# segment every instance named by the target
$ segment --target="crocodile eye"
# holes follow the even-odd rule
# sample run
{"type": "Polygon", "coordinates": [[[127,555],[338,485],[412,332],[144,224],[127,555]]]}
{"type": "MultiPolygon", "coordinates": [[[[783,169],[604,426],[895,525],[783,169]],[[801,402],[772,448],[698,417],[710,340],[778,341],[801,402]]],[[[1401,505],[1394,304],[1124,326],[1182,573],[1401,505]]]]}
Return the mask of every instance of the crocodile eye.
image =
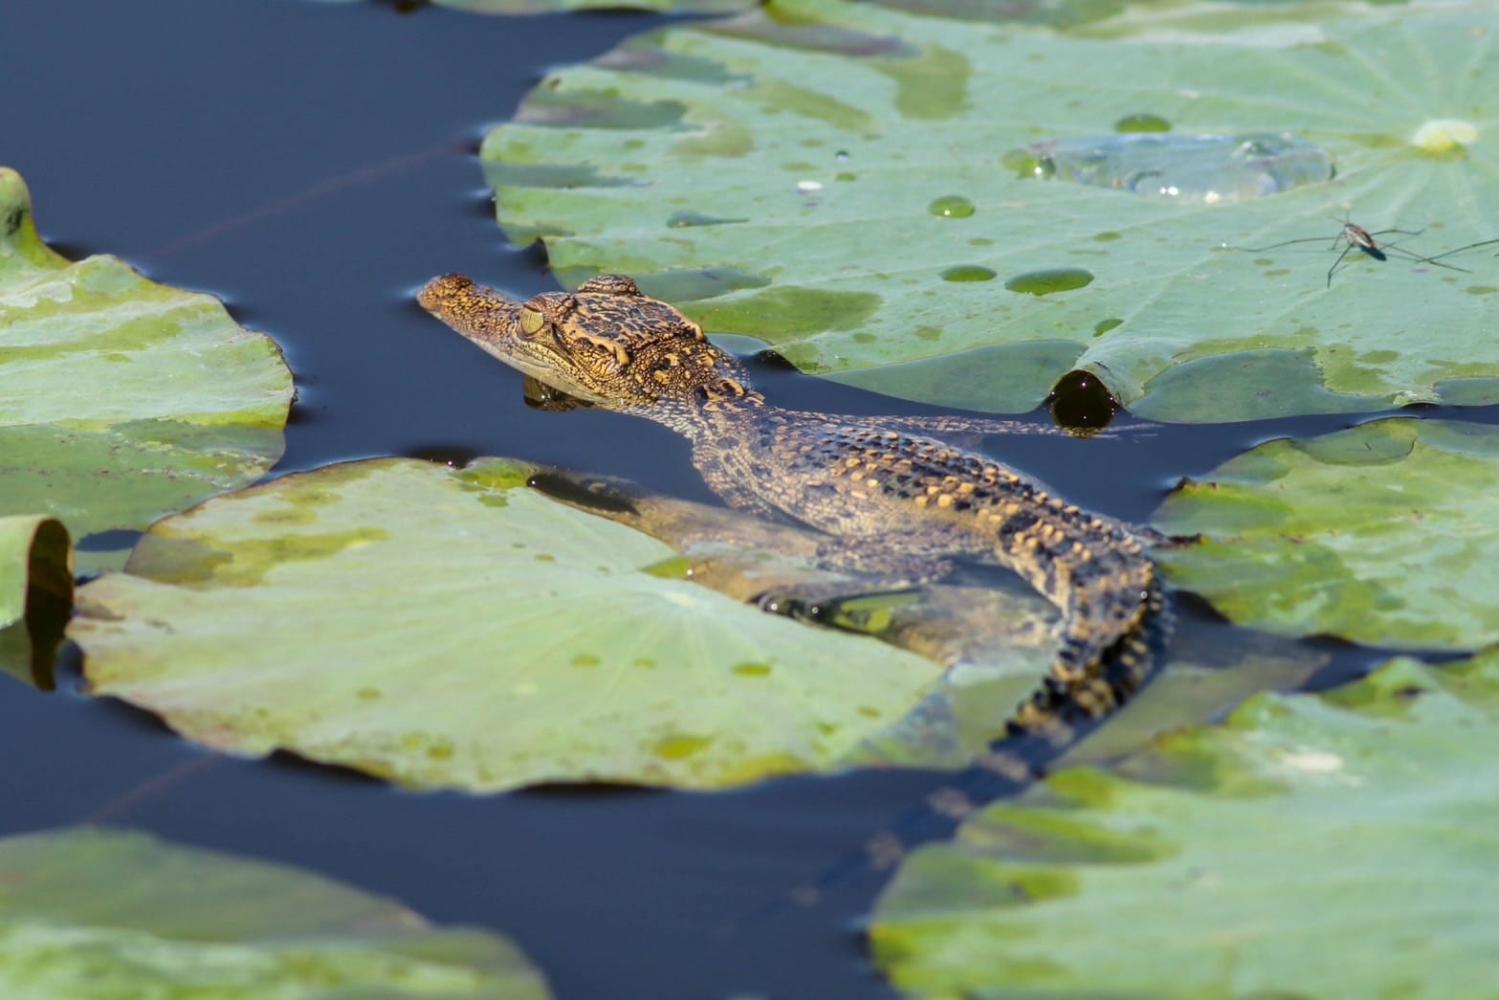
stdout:
{"type": "Polygon", "coordinates": [[[546,324],[545,318],[541,312],[528,304],[522,307],[519,319],[519,323],[522,333],[528,336],[534,336],[541,332],[546,324]]]}

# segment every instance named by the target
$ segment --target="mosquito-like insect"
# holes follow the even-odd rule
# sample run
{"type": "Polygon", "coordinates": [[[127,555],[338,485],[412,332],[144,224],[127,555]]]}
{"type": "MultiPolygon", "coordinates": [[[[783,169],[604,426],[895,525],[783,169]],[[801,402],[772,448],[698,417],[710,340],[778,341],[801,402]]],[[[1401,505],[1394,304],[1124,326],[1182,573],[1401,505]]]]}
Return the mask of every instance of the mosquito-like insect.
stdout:
{"type": "Polygon", "coordinates": [[[1433,256],[1427,260],[1433,263],[1441,258],[1446,257],[1466,251],[1486,246],[1499,244],[1499,238],[1490,238],[1465,245],[1433,256]]]}
{"type": "MultiPolygon", "coordinates": [[[[1401,248],[1399,244],[1377,242],[1376,237],[1392,234],[1415,237],[1425,230],[1411,231],[1393,228],[1371,232],[1356,224],[1346,220],[1341,223],[1342,228],[1332,239],[1330,250],[1336,250],[1342,244],[1342,250],[1327,272],[1327,284],[1329,288],[1334,274],[1344,262],[1350,252],[1356,249],[1378,261],[1386,261],[1390,252],[1414,262],[1429,263],[1451,270],[1472,273],[1462,268],[1440,263],[1435,258],[1422,256],[1401,248]]],[[[1259,252],[1294,244],[1320,242],[1326,241],[1328,237],[1309,237],[1284,241],[1257,248],[1233,248],[1249,252],[1259,252]]]]}

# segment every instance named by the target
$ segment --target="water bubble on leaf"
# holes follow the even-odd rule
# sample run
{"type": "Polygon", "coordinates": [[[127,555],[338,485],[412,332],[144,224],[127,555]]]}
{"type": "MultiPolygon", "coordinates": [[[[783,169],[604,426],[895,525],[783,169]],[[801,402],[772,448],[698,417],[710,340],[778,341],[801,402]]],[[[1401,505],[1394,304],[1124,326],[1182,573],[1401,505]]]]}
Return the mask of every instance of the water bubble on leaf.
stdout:
{"type": "Polygon", "coordinates": [[[1241,201],[1271,195],[1331,179],[1335,171],[1328,151],[1288,133],[1257,133],[1234,135],[1178,135],[1137,132],[1126,134],[1047,140],[1007,153],[1003,163],[1022,177],[1063,180],[1156,198],[1215,204],[1241,201]]]}

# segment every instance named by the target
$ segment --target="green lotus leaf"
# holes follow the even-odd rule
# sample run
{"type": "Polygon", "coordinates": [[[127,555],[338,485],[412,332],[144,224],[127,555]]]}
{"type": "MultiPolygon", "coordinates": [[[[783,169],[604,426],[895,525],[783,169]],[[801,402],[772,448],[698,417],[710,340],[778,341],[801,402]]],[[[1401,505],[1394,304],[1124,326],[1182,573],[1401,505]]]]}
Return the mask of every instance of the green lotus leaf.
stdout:
{"type": "Polygon", "coordinates": [[[22,621],[26,610],[28,593],[35,586],[55,589],[70,597],[72,580],[68,534],[56,519],[35,516],[0,517],[0,629],[22,621]]]}
{"type": "Polygon", "coordinates": [[[1290,7],[1285,46],[1268,27],[1209,46],[1190,40],[1099,40],[1016,26],[977,26],[840,0],[779,0],[766,10],[726,21],[673,26],[547,78],[482,147],[502,226],[516,243],[542,239],[559,280],[571,286],[598,271],[628,272],[714,331],[761,337],[802,369],[898,396],[993,412],[1033,409],[1069,369],[1089,369],[1135,413],[1169,421],[1225,421],[1430,401],[1499,402],[1499,336],[1495,336],[1499,265],[1484,248],[1431,264],[1352,253],[1329,285],[1332,244],[1347,216],[1371,230],[1426,230],[1420,236],[1379,235],[1420,256],[1499,236],[1499,59],[1491,59],[1493,4],[1364,11],[1309,30],[1290,7]],[[1317,238],[1260,253],[1230,249],[1317,238]]]}
{"type": "Polygon", "coordinates": [[[79,828],[0,839],[0,992],[9,997],[108,1000],[124,997],[313,1000],[359,996],[532,1000],[550,995],[542,978],[507,939],[479,930],[437,929],[403,906],[308,872],[216,852],[170,845],[141,834],[109,829],[79,828]]]}
{"type": "Polygon", "coordinates": [[[1148,686],[1108,718],[1103,726],[1064,751],[1058,766],[1110,762],[1146,746],[1161,735],[1186,726],[1216,722],[1253,695],[1270,690],[1298,690],[1332,659],[1327,652],[1290,639],[1247,630],[1197,626],[1189,621],[1181,624],[1170,642],[1162,668],[1148,686]]]}
{"type": "MultiPolygon", "coordinates": [[[[1208,9],[1189,0],[1017,0],[1000,4],[991,0],[871,0],[882,5],[921,14],[998,23],[1017,22],[1046,25],[1062,29],[1086,29],[1103,34],[1137,34],[1146,29],[1221,33],[1256,26],[1267,19],[1260,0],[1237,0],[1208,9]]],[[[432,5],[481,14],[516,15],[595,10],[635,10],[683,13],[730,13],[758,7],[761,0],[415,0],[407,6],[432,5]]],[[[1272,16],[1275,21],[1297,20],[1311,22],[1346,12],[1356,4],[1326,0],[1278,5],[1272,16]]],[[[319,0],[323,2],[363,2],[367,0],[319,0]]],[[[1401,2],[1405,0],[1371,0],[1375,2],[1401,2]]]]}
{"type": "Polygon", "coordinates": [[[73,264],[49,250],[37,236],[27,189],[18,173],[0,166],[0,381],[0,515],[45,513],[60,519],[77,538],[108,530],[142,528],[158,517],[260,477],[282,453],[282,433],[292,393],[291,375],[271,339],[239,328],[216,299],[148,282],[117,258],[100,255],[73,264]]]}
{"type": "Polygon", "coordinates": [[[1411,660],[1394,660],[1363,682],[1325,696],[1257,695],[1221,725],[1177,733],[1113,771],[1079,768],[1058,773],[1019,801],[992,805],[965,823],[954,842],[924,848],[910,856],[879,901],[871,933],[875,959],[900,989],[917,996],[1304,997],[1381,996],[1423,997],[1492,996],[1495,986],[1492,932],[1499,908],[1499,773],[1491,765],[1499,746],[1499,654],[1491,652],[1459,665],[1431,669],[1411,660]]]}
{"type": "Polygon", "coordinates": [[[787,772],[838,768],[864,741],[905,716],[938,680],[935,664],[873,639],[820,629],[766,613],[684,579],[683,560],[671,548],[637,531],[568,507],[524,486],[533,469],[495,459],[457,471],[413,460],[379,460],[317,470],[217,499],[155,525],[133,552],[126,573],[104,576],[81,589],[69,635],[83,647],[90,688],[156,712],[184,735],[217,748],[251,755],[287,749],[311,759],[354,767],[406,785],[491,791],[529,783],[592,780],[715,788],[787,772]]]}
{"type": "MultiPolygon", "coordinates": [[[[1200,12],[1193,18],[1177,8],[1194,6],[1185,0],[1148,0],[1129,5],[1123,0],[1023,0],[996,4],[993,0],[873,0],[882,5],[921,14],[1000,23],[1019,22],[1070,28],[1091,26],[1114,17],[1132,7],[1139,8],[1154,20],[1164,18],[1176,29],[1221,31],[1264,19],[1253,15],[1257,0],[1237,0],[1249,9],[1243,12],[1219,11],[1207,18],[1200,12]]],[[[430,0],[434,5],[481,14],[529,14],[576,10],[626,9],[687,13],[725,13],[749,10],[760,5],[759,0],[430,0]]],[[[1306,20],[1345,10],[1347,6],[1334,3],[1301,3],[1292,11],[1277,11],[1277,19],[1284,19],[1288,13],[1306,20]]],[[[1110,31],[1137,31],[1136,24],[1126,22],[1110,27],[1110,31]]]]}
{"type": "Polygon", "coordinates": [[[486,14],[530,14],[562,11],[626,9],[663,12],[718,13],[739,11],[755,5],[758,0],[431,0],[437,5],[470,12],[486,14]]]}
{"type": "Polygon", "coordinates": [[[71,604],[73,581],[72,552],[67,532],[55,519],[36,516],[0,516],[0,671],[49,688],[51,656],[60,633],[58,626],[71,604]]]}
{"type": "Polygon", "coordinates": [[[1201,481],[1187,483],[1164,503],[1153,521],[1160,530],[1179,535],[1204,534],[1202,543],[1160,553],[1170,580],[1203,596],[1232,621],[1291,635],[1330,633],[1366,644],[1397,648],[1470,650],[1499,641],[1499,428],[1458,422],[1387,419],[1308,440],[1274,440],[1228,462],[1201,481]]]}

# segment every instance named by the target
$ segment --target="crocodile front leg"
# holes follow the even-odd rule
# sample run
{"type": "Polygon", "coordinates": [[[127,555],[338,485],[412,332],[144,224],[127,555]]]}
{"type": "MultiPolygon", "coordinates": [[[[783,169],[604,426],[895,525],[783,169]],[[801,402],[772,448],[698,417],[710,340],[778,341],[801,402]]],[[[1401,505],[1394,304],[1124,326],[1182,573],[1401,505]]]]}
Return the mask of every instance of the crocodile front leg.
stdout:
{"type": "Polygon", "coordinates": [[[891,610],[907,595],[913,600],[922,586],[942,580],[952,573],[952,564],[948,559],[891,551],[887,541],[868,539],[849,540],[830,538],[818,545],[817,566],[823,570],[858,574],[847,580],[778,588],[759,595],[756,602],[766,612],[785,615],[794,619],[869,634],[880,634],[891,610]]]}

